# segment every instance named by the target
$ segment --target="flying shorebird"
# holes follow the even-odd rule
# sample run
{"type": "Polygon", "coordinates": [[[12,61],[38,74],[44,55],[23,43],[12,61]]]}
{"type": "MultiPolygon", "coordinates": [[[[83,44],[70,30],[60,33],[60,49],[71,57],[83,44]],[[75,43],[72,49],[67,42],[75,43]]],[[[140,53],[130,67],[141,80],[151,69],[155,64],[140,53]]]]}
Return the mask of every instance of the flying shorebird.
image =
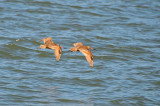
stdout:
{"type": "Polygon", "coordinates": [[[78,51],[79,51],[85,55],[86,59],[92,68],[93,66],[93,56],[91,51],[88,50],[90,49],[94,49],[89,46],[83,45],[83,43],[82,42],[78,42],[76,43],[71,44],[75,47],[71,47],[70,50],[71,51],[75,52],[78,51]]]}
{"type": "Polygon", "coordinates": [[[49,37],[39,40],[44,42],[44,45],[40,45],[40,48],[46,49],[45,48],[51,49],[55,49],[55,53],[56,59],[58,62],[61,56],[62,48],[61,50],[62,47],[58,44],[57,44],[52,41],[52,37],[49,37]]]}

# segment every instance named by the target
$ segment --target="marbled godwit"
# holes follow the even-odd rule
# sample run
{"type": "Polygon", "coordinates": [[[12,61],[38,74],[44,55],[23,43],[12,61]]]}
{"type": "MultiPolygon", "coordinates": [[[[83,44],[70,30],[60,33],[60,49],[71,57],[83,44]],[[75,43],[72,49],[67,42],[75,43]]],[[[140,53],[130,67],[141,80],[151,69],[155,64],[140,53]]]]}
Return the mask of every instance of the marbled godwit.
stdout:
{"type": "Polygon", "coordinates": [[[89,46],[83,45],[83,43],[81,42],[77,42],[79,43],[75,43],[71,44],[75,46],[73,47],[72,48],[71,46],[70,51],[77,52],[75,51],[79,51],[85,55],[86,59],[92,68],[93,66],[93,56],[91,51],[88,50],[90,49],[94,49],[89,46]]]}
{"type": "Polygon", "coordinates": [[[40,45],[40,48],[46,49],[45,48],[51,49],[55,49],[55,53],[56,59],[58,62],[61,56],[62,48],[61,50],[62,47],[58,44],[57,44],[52,41],[52,37],[49,37],[39,40],[44,42],[44,45],[40,45]]]}

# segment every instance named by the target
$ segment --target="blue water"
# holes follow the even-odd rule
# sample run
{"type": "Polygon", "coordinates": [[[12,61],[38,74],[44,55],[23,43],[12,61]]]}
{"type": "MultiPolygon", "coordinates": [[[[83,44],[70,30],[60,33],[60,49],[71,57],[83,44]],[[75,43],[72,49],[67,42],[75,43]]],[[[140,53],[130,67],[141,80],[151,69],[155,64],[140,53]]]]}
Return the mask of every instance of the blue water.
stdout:
{"type": "Polygon", "coordinates": [[[80,106],[160,106],[160,100],[160,41],[160,0],[131,0],[89,0],[85,1],[81,0],[31,0],[27,1],[17,0],[0,0],[0,81],[0,105],[21,105],[42,105],[53,106],[57,105],[80,106]],[[74,42],[81,42],[97,50],[92,50],[94,62],[93,68],[91,68],[82,53],[78,52],[73,53],[68,51],[74,42]],[[39,45],[42,44],[39,40],[46,37],[52,37],[54,42],[64,47],[60,61],[57,63],[53,50],[47,49],[39,49],[39,45]]]}

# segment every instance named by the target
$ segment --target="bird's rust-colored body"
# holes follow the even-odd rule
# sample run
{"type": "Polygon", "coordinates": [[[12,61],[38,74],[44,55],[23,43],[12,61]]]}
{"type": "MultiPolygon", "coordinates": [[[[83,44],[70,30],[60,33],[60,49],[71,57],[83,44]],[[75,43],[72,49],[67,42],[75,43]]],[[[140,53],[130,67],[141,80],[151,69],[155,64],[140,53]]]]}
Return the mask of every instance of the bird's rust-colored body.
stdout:
{"type": "Polygon", "coordinates": [[[49,37],[39,40],[44,42],[44,45],[40,45],[40,48],[46,49],[45,48],[51,49],[55,49],[55,53],[56,59],[58,62],[61,56],[62,50],[60,45],[55,43],[52,41],[52,37],[49,37]]]}
{"type": "Polygon", "coordinates": [[[85,55],[86,59],[92,68],[93,66],[93,57],[92,52],[88,49],[93,49],[89,46],[83,45],[83,43],[82,42],[79,42],[71,44],[75,46],[73,47],[72,48],[71,46],[70,51],[77,52],[75,51],[79,51],[85,55]]]}

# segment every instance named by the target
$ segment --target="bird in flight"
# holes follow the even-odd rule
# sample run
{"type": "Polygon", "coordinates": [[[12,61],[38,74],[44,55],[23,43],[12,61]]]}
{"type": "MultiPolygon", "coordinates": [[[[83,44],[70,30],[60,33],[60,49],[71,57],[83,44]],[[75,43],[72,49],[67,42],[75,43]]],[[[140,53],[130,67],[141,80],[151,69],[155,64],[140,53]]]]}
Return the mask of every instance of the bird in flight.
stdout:
{"type": "Polygon", "coordinates": [[[52,41],[52,37],[49,37],[39,40],[44,42],[43,46],[41,43],[40,48],[45,49],[46,48],[50,49],[54,49],[55,51],[56,60],[59,61],[61,56],[62,51],[62,47],[58,44],[57,44],[52,41]]]}
{"type": "Polygon", "coordinates": [[[71,44],[75,47],[71,47],[70,50],[71,51],[75,52],[78,51],[79,51],[85,55],[86,59],[90,65],[90,67],[93,67],[93,57],[92,52],[88,49],[94,49],[89,46],[83,45],[83,43],[82,42],[78,42],[76,43],[71,44]]]}

